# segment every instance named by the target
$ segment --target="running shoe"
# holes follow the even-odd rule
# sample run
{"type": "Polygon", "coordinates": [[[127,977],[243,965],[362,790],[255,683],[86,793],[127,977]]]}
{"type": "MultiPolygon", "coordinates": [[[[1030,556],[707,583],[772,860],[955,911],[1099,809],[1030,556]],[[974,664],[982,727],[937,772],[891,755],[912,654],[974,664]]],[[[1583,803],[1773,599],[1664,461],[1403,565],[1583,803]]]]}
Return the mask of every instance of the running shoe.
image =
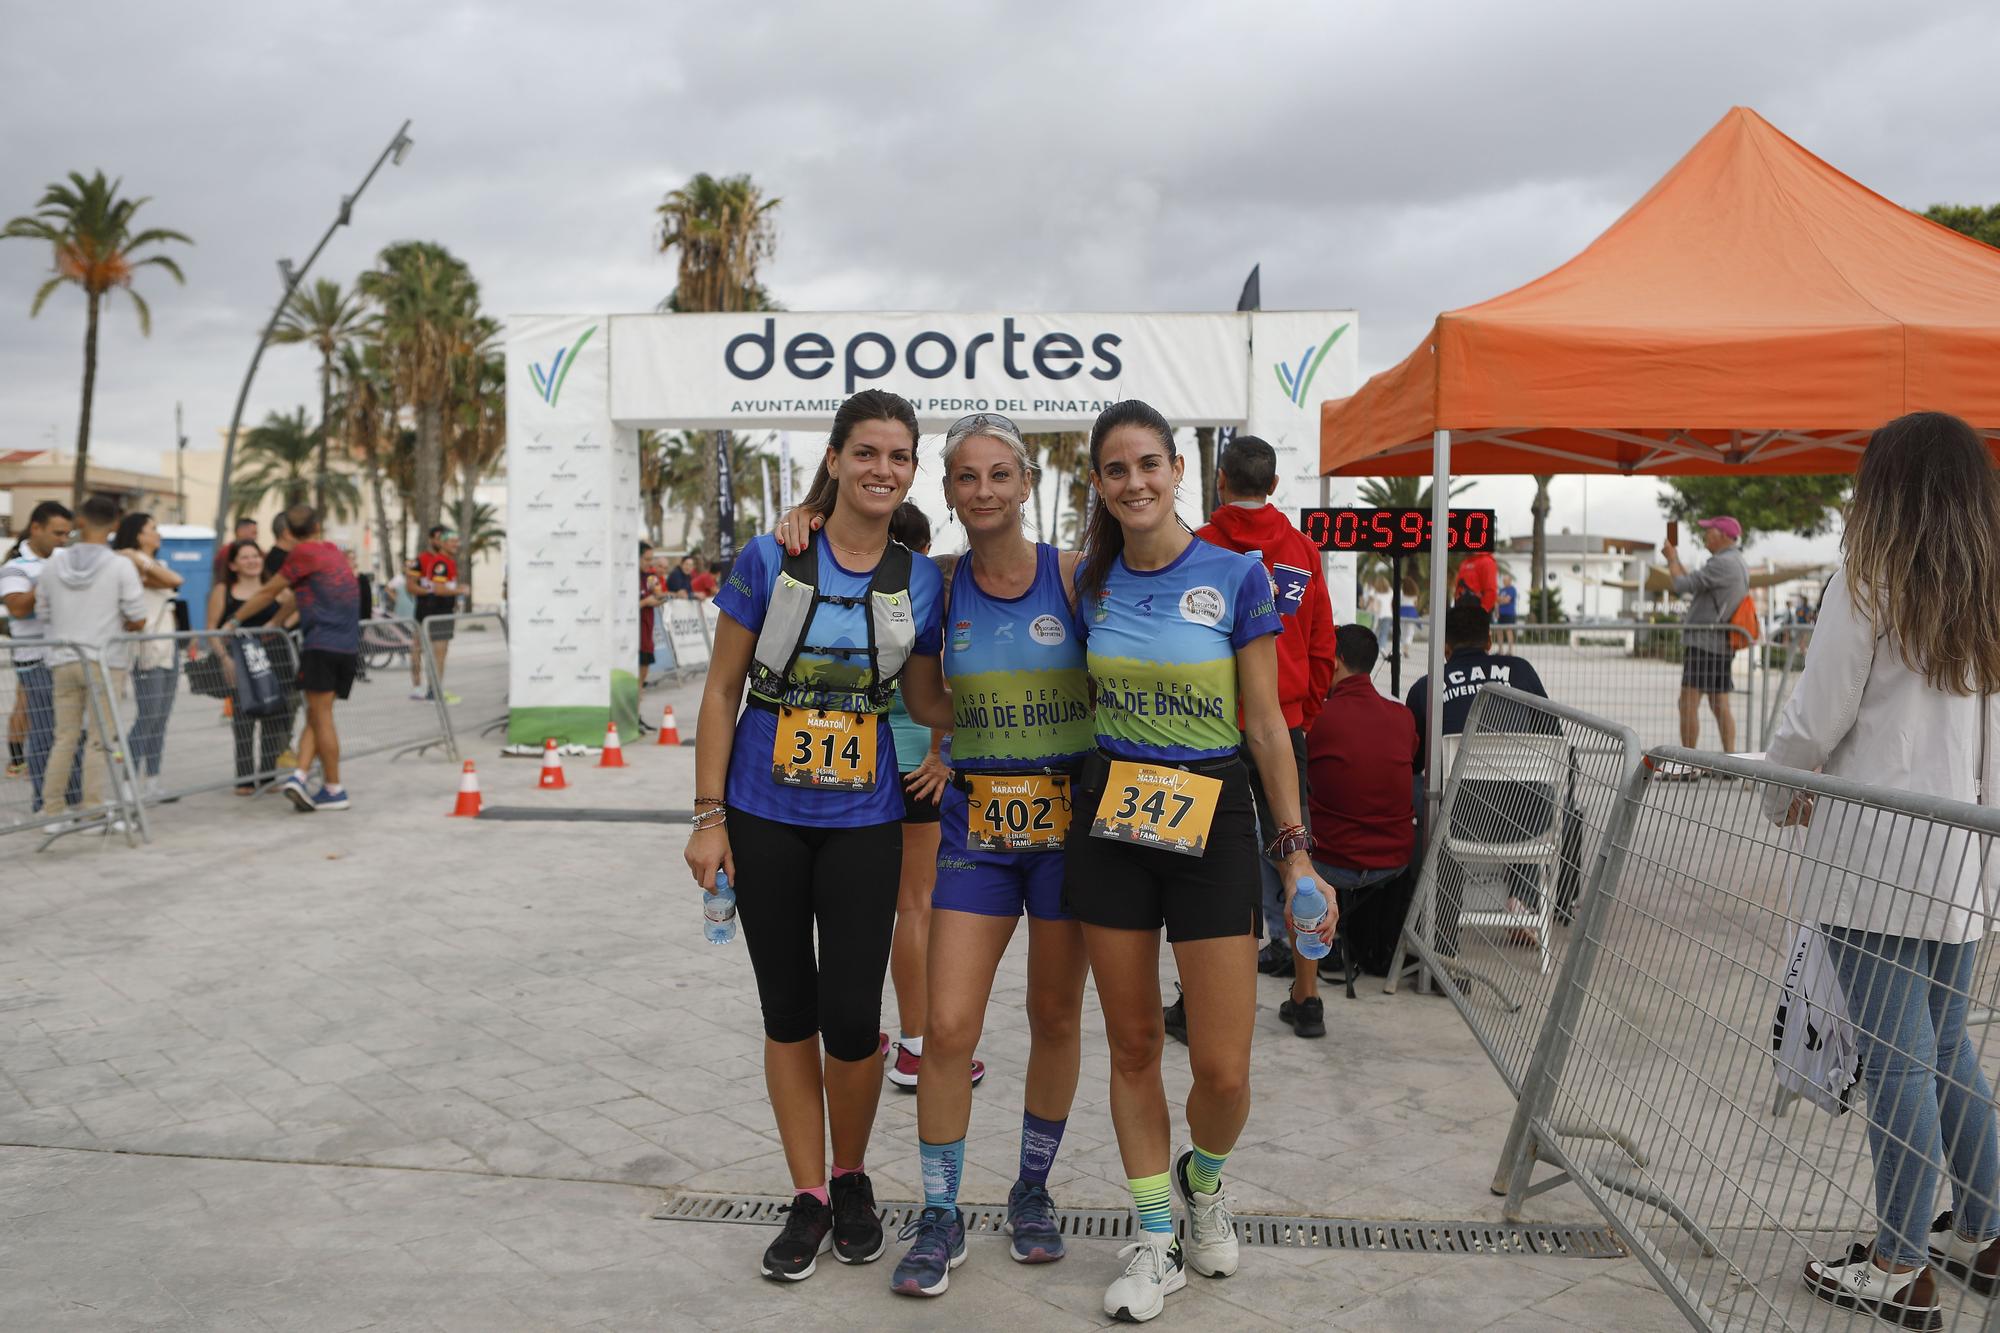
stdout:
{"type": "Polygon", "coordinates": [[[318,792],[314,793],[311,799],[312,808],[316,811],[338,811],[348,809],[350,805],[349,798],[344,789],[335,793],[323,787],[318,792]]]}
{"type": "Polygon", "coordinates": [[[445,702],[448,706],[452,706],[462,703],[462,697],[448,691],[443,696],[445,702]]]}
{"type": "Polygon", "coordinates": [[[1164,1235],[1154,1240],[1155,1233],[1148,1233],[1119,1251],[1119,1257],[1131,1256],[1126,1269],[1107,1289],[1103,1304],[1106,1314],[1119,1321],[1135,1323],[1146,1322],[1156,1317],[1163,1308],[1165,1297],[1184,1288],[1187,1280],[1181,1242],[1164,1235]]]}
{"type": "Polygon", "coordinates": [[[7,778],[17,778],[28,776],[28,767],[25,759],[8,761],[5,771],[7,778]]]}
{"type": "Polygon", "coordinates": [[[949,1288],[949,1271],[963,1263],[967,1256],[962,1213],[955,1208],[949,1210],[938,1206],[926,1206],[920,1215],[901,1231],[899,1239],[915,1239],[893,1272],[891,1285],[894,1293],[915,1296],[938,1296],[949,1288]]]}
{"type": "Polygon", "coordinates": [[[1188,1041],[1185,999],[1177,982],[1177,998],[1172,1004],[1164,1007],[1163,1012],[1164,1029],[1167,1035],[1185,1045],[1188,1041]]]}
{"type": "Polygon", "coordinates": [[[1903,1274],[1893,1274],[1874,1265],[1870,1245],[1856,1242],[1844,1256],[1827,1261],[1809,1260],[1803,1274],[1805,1285],[1819,1298],[1841,1308],[1863,1311],[1901,1328],[1940,1331],[1945,1325],[1935,1277],[1928,1266],[1903,1274]]]}
{"type": "Polygon", "coordinates": [[[1289,944],[1268,943],[1260,950],[1258,962],[1259,974],[1275,977],[1291,977],[1295,969],[1293,952],[1289,944]]]}
{"type": "Polygon", "coordinates": [[[860,1264],[872,1262],[881,1256],[886,1243],[870,1180],[865,1173],[855,1172],[833,1178],[830,1183],[830,1197],[833,1216],[833,1245],[836,1258],[845,1264],[860,1264]]]}
{"type": "Polygon", "coordinates": [[[1045,1185],[1018,1179],[1010,1191],[1004,1228],[1012,1238],[1010,1253],[1014,1261],[1022,1263],[1046,1263],[1061,1259],[1065,1252],[1065,1244],[1060,1232],[1055,1207],[1045,1185]]]}
{"type": "Polygon", "coordinates": [[[1187,1210],[1187,1262],[1196,1272],[1210,1278],[1226,1278],[1237,1270],[1239,1259],[1239,1243],[1224,1192],[1220,1187],[1212,1194],[1196,1192],[1188,1182],[1187,1173],[1194,1151],[1184,1148],[1177,1160],[1173,1176],[1174,1184],[1187,1210]]]}
{"type": "MultiPolygon", "coordinates": [[[[898,1041],[896,1045],[896,1058],[887,1071],[889,1081],[903,1091],[914,1093],[917,1089],[922,1061],[921,1055],[911,1052],[898,1041]]],[[[982,1061],[975,1059],[971,1061],[971,1085],[976,1088],[983,1080],[986,1069],[982,1061]]]]}
{"type": "Polygon", "coordinates": [[[1293,1028],[1295,1035],[1304,1038],[1322,1038],[1326,1032],[1322,999],[1316,995],[1300,1000],[1288,999],[1281,1003],[1278,1013],[1280,1020],[1293,1028]]]}
{"type": "Polygon", "coordinates": [[[762,1273],[767,1278],[786,1281],[801,1281],[811,1276],[815,1270],[817,1256],[830,1247],[833,1216],[831,1208],[808,1194],[800,1193],[785,1210],[788,1215],[781,1233],[767,1248],[762,1258],[762,1273]]]}
{"type": "Polygon", "coordinates": [[[417,688],[409,691],[408,698],[413,701],[432,701],[433,697],[429,689],[417,688]]]}
{"type": "Polygon", "coordinates": [[[307,789],[305,781],[295,772],[280,785],[280,792],[302,812],[311,813],[315,811],[313,800],[307,789]]]}
{"type": "Polygon", "coordinates": [[[889,1049],[890,1041],[888,1034],[884,1031],[878,1031],[878,1057],[886,1055],[889,1049]]]}

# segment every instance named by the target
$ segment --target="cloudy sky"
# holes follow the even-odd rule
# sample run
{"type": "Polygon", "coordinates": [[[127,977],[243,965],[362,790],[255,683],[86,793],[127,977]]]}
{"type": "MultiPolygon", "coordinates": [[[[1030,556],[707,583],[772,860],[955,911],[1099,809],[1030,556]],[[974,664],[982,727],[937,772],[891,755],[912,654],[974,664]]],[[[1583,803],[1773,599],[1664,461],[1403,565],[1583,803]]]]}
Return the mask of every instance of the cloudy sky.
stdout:
{"type": "MultiPolygon", "coordinates": [[[[85,23],[59,5],[16,6],[0,61],[0,218],[30,210],[46,181],[99,166],[151,200],[140,218],[191,233],[185,290],[148,271],[155,333],[141,339],[128,303],[114,301],[105,323],[93,440],[108,459],[154,467],[181,402],[197,447],[218,440],[256,334],[279,290],[275,259],[308,251],[345,193],[407,115],[418,145],[403,168],[384,171],[314,272],[348,282],[386,241],[435,238],[469,261],[495,311],[645,310],[671,286],[671,265],[652,248],[652,205],[695,171],[748,172],[783,201],[768,287],[791,309],[1228,309],[1250,264],[1261,261],[1268,308],[1358,308],[1365,373],[1400,360],[1436,313],[1532,279],[1585,245],[1733,104],[1747,104],[1840,168],[1905,205],[1999,200],[1999,7],[1988,4],[1772,3],[1299,3],[607,4],[190,3],[115,4],[85,23]]],[[[47,252],[0,241],[0,449],[73,444],[83,315],[73,290],[27,318],[47,252]]],[[[1652,537],[1660,525],[1651,482],[1600,480],[1590,487],[1591,529],[1652,537]]],[[[266,357],[247,418],[316,399],[310,353],[280,347],[266,357]]],[[[1524,483],[1494,480],[1477,495],[1526,525],[1524,483]]],[[[1580,484],[1562,479],[1553,525],[1581,526],[1580,484]]],[[[1801,544],[1772,538],[1761,549],[1783,556],[1801,544]]]]}

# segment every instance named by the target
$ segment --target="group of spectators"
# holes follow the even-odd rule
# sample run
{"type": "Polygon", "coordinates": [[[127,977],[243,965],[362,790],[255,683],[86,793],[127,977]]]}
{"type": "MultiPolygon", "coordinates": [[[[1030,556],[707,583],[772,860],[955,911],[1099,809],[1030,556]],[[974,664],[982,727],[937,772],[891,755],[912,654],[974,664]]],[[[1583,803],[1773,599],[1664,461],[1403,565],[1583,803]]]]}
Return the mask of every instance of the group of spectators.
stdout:
{"type": "Polygon", "coordinates": [[[659,609],[671,601],[684,600],[709,601],[717,594],[722,566],[718,563],[703,564],[698,553],[687,553],[676,561],[662,548],[641,539],[639,600],[640,616],[639,686],[643,691],[656,658],[659,609]]]}
{"type": "MultiPolygon", "coordinates": [[[[0,603],[6,607],[17,693],[8,724],[7,775],[30,780],[33,810],[61,829],[71,808],[96,809],[105,803],[105,738],[112,725],[93,700],[91,665],[99,667],[111,701],[129,701],[128,752],[143,800],[167,799],[160,777],[167,728],[183,666],[173,634],[188,627],[176,594],[184,580],[157,557],[162,537],[153,515],[120,512],[112,501],[98,495],[72,510],[56,501],[43,502],[30,514],[26,532],[0,567],[0,603]]],[[[233,542],[218,553],[207,623],[220,630],[296,625],[302,636],[299,676],[273,690],[274,707],[233,715],[238,794],[254,794],[257,775],[273,772],[290,742],[295,697],[302,694],[308,718],[297,747],[298,768],[280,787],[303,810],[345,809],[332,702],[347,696],[359,667],[360,584],[348,553],[321,539],[317,511],[300,504],[280,515],[269,552],[257,546],[254,520],[239,521],[233,542]],[[307,791],[308,773],[316,756],[324,779],[318,793],[307,791]]],[[[244,656],[220,634],[207,647],[215,669],[232,689],[244,656]]],[[[268,672],[268,657],[260,651],[255,660],[268,672]]]]}

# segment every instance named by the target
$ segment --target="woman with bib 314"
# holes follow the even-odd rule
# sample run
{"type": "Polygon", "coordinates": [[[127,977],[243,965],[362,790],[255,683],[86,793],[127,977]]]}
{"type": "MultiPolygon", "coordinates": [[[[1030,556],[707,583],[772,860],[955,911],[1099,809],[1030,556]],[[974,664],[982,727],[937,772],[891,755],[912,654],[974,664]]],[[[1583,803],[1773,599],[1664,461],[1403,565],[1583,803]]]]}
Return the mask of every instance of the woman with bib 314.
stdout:
{"type": "MultiPolygon", "coordinates": [[[[1107,1028],[1112,1118],[1141,1229],[1126,1268],[1103,1298],[1106,1314],[1139,1323],[1158,1315],[1165,1297],[1185,1285],[1185,1266],[1212,1278],[1235,1272],[1238,1246],[1221,1185],[1221,1169],[1247,1118],[1260,906],[1257,829],[1247,769],[1239,752],[1238,714],[1278,824],[1265,851],[1279,864],[1288,908],[1310,866],[1290,741],[1279,702],[1274,637],[1281,630],[1268,575],[1259,560],[1198,541],[1175,514],[1175,496],[1184,469],[1169,424],[1153,407],[1133,399],[1101,413],[1089,436],[1094,504],[1087,527],[1077,589],[1095,699],[1095,752],[1083,765],[1075,796],[1075,833],[1066,846],[1065,908],[1080,921],[1107,1028]],[[1159,1068],[1164,1034],[1159,978],[1161,926],[1175,954],[1186,1004],[1192,1085],[1185,1108],[1192,1145],[1172,1156],[1171,1122],[1159,1068]],[[1178,1192],[1189,1214],[1186,1253],[1173,1234],[1172,1195],[1178,1192]]],[[[1336,918],[1329,910],[1316,932],[1330,942],[1336,918]]]]}
{"type": "Polygon", "coordinates": [[[897,898],[903,804],[886,714],[899,679],[912,715],[929,724],[949,718],[939,667],[941,579],[935,565],[889,539],[889,520],[914,480],[918,429],[912,406],[894,394],[870,389],[848,399],[836,414],[827,450],[804,504],[824,519],[824,528],[801,555],[787,556],[775,541],[760,539],[744,549],[715,600],[720,612],[697,730],[695,819],[685,857],[698,883],[712,893],[721,870],[734,888],[764,1018],[766,1080],[795,1194],[785,1226],[762,1257],[765,1277],[801,1281],[829,1244],[842,1263],[866,1263],[880,1256],[885,1244],[864,1162],[881,1086],[877,1034],[897,898]],[[826,1174],[830,1130],[833,1173],[826,1174]],[[751,699],[738,717],[746,683],[751,699]]]}

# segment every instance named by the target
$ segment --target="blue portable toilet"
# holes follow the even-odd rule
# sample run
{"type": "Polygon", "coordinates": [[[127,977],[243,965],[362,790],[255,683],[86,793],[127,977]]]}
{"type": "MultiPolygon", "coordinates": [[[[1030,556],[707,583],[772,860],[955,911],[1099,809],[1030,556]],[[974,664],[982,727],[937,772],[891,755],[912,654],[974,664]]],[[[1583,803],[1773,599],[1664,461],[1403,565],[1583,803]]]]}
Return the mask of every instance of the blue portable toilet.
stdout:
{"type": "Polygon", "coordinates": [[[210,527],[176,524],[158,524],[162,540],[158,558],[185,580],[176,595],[187,601],[190,629],[207,629],[206,614],[213,579],[213,565],[216,549],[216,532],[210,527]]]}

